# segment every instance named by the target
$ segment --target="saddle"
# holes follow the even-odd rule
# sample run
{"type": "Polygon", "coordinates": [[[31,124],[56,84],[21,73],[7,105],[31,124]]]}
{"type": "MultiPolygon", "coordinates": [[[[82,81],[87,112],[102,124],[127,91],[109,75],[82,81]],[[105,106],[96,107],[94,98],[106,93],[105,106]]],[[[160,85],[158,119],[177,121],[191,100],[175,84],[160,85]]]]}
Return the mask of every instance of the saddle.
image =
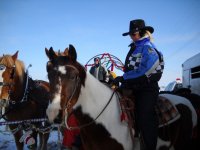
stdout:
{"type": "MultiPolygon", "coordinates": [[[[162,96],[159,96],[158,99],[157,103],[155,107],[156,112],[158,117],[159,123],[159,128],[170,124],[179,119],[180,118],[180,114],[175,106],[166,98],[162,96]]],[[[134,106],[135,108],[134,102],[134,98],[133,94],[130,98],[130,94],[127,98],[127,93],[120,93],[120,104],[122,113],[121,116],[121,121],[125,120],[128,121],[133,120],[133,122],[131,121],[134,128],[135,121],[134,112],[134,106]]]]}

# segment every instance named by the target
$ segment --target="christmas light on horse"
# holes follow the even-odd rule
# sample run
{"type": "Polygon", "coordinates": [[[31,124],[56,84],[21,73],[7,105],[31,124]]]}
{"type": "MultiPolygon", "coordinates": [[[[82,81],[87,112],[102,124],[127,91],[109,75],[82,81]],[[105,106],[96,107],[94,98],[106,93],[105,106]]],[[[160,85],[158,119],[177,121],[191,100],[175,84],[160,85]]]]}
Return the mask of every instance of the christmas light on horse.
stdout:
{"type": "MultiPolygon", "coordinates": [[[[121,114],[120,101],[117,93],[104,84],[100,82],[87,72],[83,66],[77,61],[77,54],[75,48],[71,45],[69,45],[69,49],[66,56],[57,56],[51,46],[50,50],[46,49],[46,53],[49,59],[47,65],[47,69],[50,86],[50,103],[47,109],[47,115],[50,122],[54,122],[57,116],[62,116],[62,120],[66,123],[66,120],[72,112],[78,120],[79,126],[75,127],[70,127],[66,125],[68,128],[75,129],[80,129],[80,136],[85,150],[108,150],[112,149],[119,150],[128,150],[137,149],[133,147],[139,143],[134,140],[132,142],[130,131],[126,123],[120,121],[121,114]]],[[[164,140],[169,140],[176,150],[184,149],[188,142],[192,133],[192,127],[196,125],[196,120],[193,108],[190,109],[187,104],[191,106],[189,102],[185,98],[164,94],[161,96],[179,100],[175,104],[180,114],[179,118],[170,124],[166,124],[166,131],[163,127],[159,129],[159,135],[164,140]],[[187,102],[185,104],[180,102],[181,101],[187,102]]]]}
{"type": "MultiPolygon", "coordinates": [[[[17,59],[18,51],[13,55],[5,55],[0,58],[0,71],[2,81],[1,82],[0,105],[1,108],[6,109],[2,114],[1,118],[9,122],[20,122],[21,120],[40,119],[45,117],[45,112],[48,104],[49,98],[49,84],[44,81],[36,81],[31,79],[28,74],[28,69],[26,72],[23,62],[17,59]]],[[[16,146],[18,150],[23,150],[24,143],[31,145],[30,149],[36,149],[37,141],[37,137],[38,133],[39,133],[39,138],[40,142],[39,149],[43,150],[47,149],[47,142],[49,137],[49,133],[39,132],[39,128],[45,126],[42,126],[42,122],[38,122],[40,121],[34,123],[30,122],[23,122],[19,124],[9,124],[9,127],[13,134],[15,139],[16,146]]]]}

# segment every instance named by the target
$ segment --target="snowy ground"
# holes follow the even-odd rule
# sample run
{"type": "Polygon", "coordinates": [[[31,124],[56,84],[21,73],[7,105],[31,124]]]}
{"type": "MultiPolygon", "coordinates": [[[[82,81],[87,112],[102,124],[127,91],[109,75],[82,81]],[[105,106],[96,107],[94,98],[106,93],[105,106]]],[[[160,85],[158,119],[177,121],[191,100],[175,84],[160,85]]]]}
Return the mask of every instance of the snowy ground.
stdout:
{"type": "MultiPolygon", "coordinates": [[[[16,148],[13,136],[10,132],[11,131],[7,131],[6,126],[0,126],[0,150],[16,150],[16,148]]],[[[59,150],[60,148],[60,144],[62,140],[62,134],[56,130],[52,130],[54,131],[51,131],[50,136],[48,142],[48,150],[59,150]]],[[[168,142],[164,142],[159,140],[158,143],[158,148],[161,144],[162,146],[164,143],[168,145],[170,144],[168,142]]],[[[139,148],[139,144],[136,144],[134,149],[137,150],[141,149],[139,148]]],[[[139,143],[138,139],[136,137],[135,142],[138,143],[139,143]]],[[[28,150],[27,146],[25,144],[25,150],[28,150]]],[[[1,123],[4,120],[0,120],[1,123]]],[[[170,150],[174,150],[172,149],[174,148],[170,149],[170,150]]]]}
{"type": "MultiPolygon", "coordinates": [[[[6,126],[0,126],[0,150],[16,150],[16,148],[13,136],[10,132],[11,131],[7,131],[6,126]]],[[[50,135],[48,142],[48,150],[55,150],[60,149],[60,143],[62,141],[58,139],[62,139],[62,135],[57,133],[59,132],[56,130],[55,130],[51,132],[50,135]]],[[[25,150],[28,150],[27,146],[25,144],[25,150]]],[[[0,122],[2,121],[4,120],[0,120],[0,122]]]]}

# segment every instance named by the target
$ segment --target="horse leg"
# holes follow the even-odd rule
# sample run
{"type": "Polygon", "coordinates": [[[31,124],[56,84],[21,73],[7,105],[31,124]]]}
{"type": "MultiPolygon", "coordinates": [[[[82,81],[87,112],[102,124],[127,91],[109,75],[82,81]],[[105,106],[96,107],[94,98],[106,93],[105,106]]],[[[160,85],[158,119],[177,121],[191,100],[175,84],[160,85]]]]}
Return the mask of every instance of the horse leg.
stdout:
{"type": "Polygon", "coordinates": [[[50,132],[43,134],[43,145],[42,150],[47,150],[48,147],[47,146],[50,133],[50,132]]]}
{"type": "MultiPolygon", "coordinates": [[[[20,139],[23,135],[23,131],[21,130],[20,129],[17,133],[13,134],[15,141],[17,149],[18,150],[23,150],[24,145],[23,141],[21,144],[19,141],[20,139]]],[[[12,130],[12,129],[11,128],[11,130],[12,130]]]]}
{"type": "Polygon", "coordinates": [[[38,134],[34,129],[33,132],[31,135],[34,139],[35,141],[35,143],[31,149],[34,150],[38,149],[37,148],[37,142],[38,144],[37,137],[38,134]]]}
{"type": "Polygon", "coordinates": [[[42,134],[44,133],[39,133],[39,137],[40,141],[39,150],[47,150],[47,145],[50,133],[46,133],[42,134]]]}
{"type": "Polygon", "coordinates": [[[178,139],[172,139],[175,140],[174,146],[175,150],[186,150],[190,149],[190,143],[192,136],[192,131],[193,127],[192,122],[192,115],[190,110],[187,106],[180,104],[176,106],[178,107],[177,108],[181,116],[179,120],[179,126],[176,127],[175,130],[179,130],[179,132],[177,138],[178,139]]]}
{"type": "Polygon", "coordinates": [[[43,134],[41,133],[39,133],[39,150],[41,150],[43,146],[43,134]]]}

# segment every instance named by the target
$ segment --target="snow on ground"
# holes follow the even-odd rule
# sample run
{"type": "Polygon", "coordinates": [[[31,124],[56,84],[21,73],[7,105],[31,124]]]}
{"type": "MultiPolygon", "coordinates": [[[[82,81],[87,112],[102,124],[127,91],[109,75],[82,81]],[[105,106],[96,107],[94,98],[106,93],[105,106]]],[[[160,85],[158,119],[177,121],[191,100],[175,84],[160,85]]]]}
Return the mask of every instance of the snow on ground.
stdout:
{"type": "MultiPolygon", "coordinates": [[[[8,130],[5,125],[4,126],[0,126],[0,150],[16,150],[16,148],[13,135],[8,130]]],[[[59,150],[60,148],[60,144],[62,140],[62,134],[56,130],[52,130],[54,131],[51,131],[50,136],[48,142],[48,150],[59,150]]],[[[140,149],[139,146],[139,141],[136,137],[135,142],[137,143],[134,148],[135,150],[139,150],[140,149]]],[[[167,142],[161,141],[159,138],[158,143],[158,147],[164,144],[169,145],[169,143],[167,142]]],[[[24,149],[27,150],[28,150],[27,146],[25,144],[24,149]]],[[[173,150],[173,148],[169,149],[172,150],[173,150]]],[[[4,120],[0,120],[0,122],[2,121],[4,120]]]]}

